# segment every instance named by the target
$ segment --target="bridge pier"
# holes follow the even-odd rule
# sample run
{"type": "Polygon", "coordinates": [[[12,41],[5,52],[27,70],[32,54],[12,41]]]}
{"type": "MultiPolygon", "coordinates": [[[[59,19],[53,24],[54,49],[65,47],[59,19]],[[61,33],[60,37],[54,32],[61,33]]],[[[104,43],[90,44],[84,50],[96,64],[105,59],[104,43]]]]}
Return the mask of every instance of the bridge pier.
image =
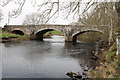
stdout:
{"type": "Polygon", "coordinates": [[[38,40],[43,41],[43,35],[40,35],[38,36],[34,34],[31,34],[30,37],[31,40],[38,40]]]}
{"type": "Polygon", "coordinates": [[[73,40],[71,41],[76,42],[77,41],[77,37],[73,37],[73,40]]]}
{"type": "Polygon", "coordinates": [[[65,41],[68,42],[75,42],[77,41],[76,37],[80,34],[87,32],[93,31],[96,32],[104,33],[103,37],[102,40],[104,40],[103,38],[106,38],[108,42],[108,36],[107,38],[105,37],[109,35],[108,31],[109,33],[109,29],[108,28],[110,27],[102,26],[96,26],[92,25],[94,26],[80,25],[49,25],[43,24],[45,25],[6,25],[4,26],[4,30],[11,32],[14,32],[19,30],[20,31],[21,31],[26,35],[30,36],[30,39],[35,39],[43,41],[41,40],[43,40],[43,36],[46,32],[54,30],[59,31],[63,33],[64,33],[65,37],[65,41]]]}
{"type": "Polygon", "coordinates": [[[65,41],[68,42],[72,42],[72,37],[70,36],[65,36],[65,41]]]}
{"type": "Polygon", "coordinates": [[[38,40],[43,41],[43,35],[39,35],[37,36],[36,34],[35,39],[38,40]]]}
{"type": "Polygon", "coordinates": [[[65,36],[65,42],[76,42],[76,37],[69,36],[65,36]]]}

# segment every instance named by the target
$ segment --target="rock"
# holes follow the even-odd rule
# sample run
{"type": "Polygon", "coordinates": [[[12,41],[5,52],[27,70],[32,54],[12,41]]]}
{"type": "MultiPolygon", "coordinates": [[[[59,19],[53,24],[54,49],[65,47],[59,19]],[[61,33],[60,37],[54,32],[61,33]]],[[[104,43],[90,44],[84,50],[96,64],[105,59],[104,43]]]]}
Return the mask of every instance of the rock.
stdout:
{"type": "Polygon", "coordinates": [[[86,67],[82,70],[87,71],[90,69],[87,67],[86,67]]]}
{"type": "Polygon", "coordinates": [[[92,57],[90,58],[96,61],[98,58],[96,56],[92,56],[94,57],[92,57]]]}
{"type": "Polygon", "coordinates": [[[82,79],[82,75],[78,72],[79,73],[69,72],[65,74],[74,80],[75,78],[75,80],[80,79],[82,79]]]}

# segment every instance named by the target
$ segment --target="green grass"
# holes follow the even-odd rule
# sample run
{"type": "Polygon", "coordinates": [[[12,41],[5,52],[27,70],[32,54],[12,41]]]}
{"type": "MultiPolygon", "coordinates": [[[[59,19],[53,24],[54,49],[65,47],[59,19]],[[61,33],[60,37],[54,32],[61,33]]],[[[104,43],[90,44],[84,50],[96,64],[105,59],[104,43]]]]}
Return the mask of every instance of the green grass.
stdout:
{"type": "Polygon", "coordinates": [[[2,33],[2,30],[0,30],[0,33],[2,33]]]}
{"type": "Polygon", "coordinates": [[[61,34],[63,32],[55,31],[51,31],[51,34],[61,34]]]}
{"type": "Polygon", "coordinates": [[[4,31],[0,31],[0,38],[7,38],[11,37],[22,38],[20,39],[27,37],[25,36],[20,35],[9,33],[4,31]]]}
{"type": "Polygon", "coordinates": [[[51,38],[52,35],[58,35],[62,34],[62,32],[56,31],[50,31],[46,33],[45,32],[44,37],[51,38]]]}
{"type": "Polygon", "coordinates": [[[110,57],[115,55],[117,53],[115,52],[107,51],[105,54],[105,55],[110,57]]]}
{"type": "Polygon", "coordinates": [[[112,78],[109,80],[119,80],[120,78],[120,63],[118,59],[120,58],[120,56],[116,55],[116,51],[109,51],[108,49],[108,51],[101,53],[103,54],[100,58],[102,64],[98,66],[97,70],[99,71],[95,72],[97,71],[90,71],[90,75],[91,74],[93,78],[104,78],[102,77],[107,78],[112,78]],[[111,79],[114,78],[116,79],[111,79]]]}
{"type": "Polygon", "coordinates": [[[112,52],[108,51],[105,53],[106,59],[108,62],[114,61],[112,60],[115,58],[111,58],[115,56],[116,52],[112,52]]]}
{"type": "MultiPolygon", "coordinates": [[[[119,56],[116,56],[116,52],[114,51],[108,51],[105,53],[103,54],[107,57],[105,57],[106,61],[110,64],[108,65],[113,67],[112,68],[116,71],[120,71],[120,66],[119,68],[120,63],[118,62],[118,58],[117,57],[119,56]]],[[[115,77],[120,77],[120,73],[118,72],[114,73],[110,73],[115,77]]]]}

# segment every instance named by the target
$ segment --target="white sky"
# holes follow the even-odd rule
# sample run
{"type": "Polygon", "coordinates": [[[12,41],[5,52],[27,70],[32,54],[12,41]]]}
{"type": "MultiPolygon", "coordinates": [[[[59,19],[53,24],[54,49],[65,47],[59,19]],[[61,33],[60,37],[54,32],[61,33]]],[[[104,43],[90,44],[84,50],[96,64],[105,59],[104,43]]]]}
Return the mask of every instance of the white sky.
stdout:
{"type": "MultiPolygon", "coordinates": [[[[22,24],[24,19],[26,15],[33,13],[38,12],[35,6],[34,8],[32,4],[31,5],[31,0],[26,0],[26,2],[22,10],[22,13],[16,18],[10,18],[9,26],[10,25],[21,25],[22,24]]],[[[18,6],[13,4],[15,3],[10,3],[4,7],[1,7],[0,5],[0,9],[1,8],[4,15],[3,18],[4,18],[0,24],[0,26],[4,26],[7,22],[8,24],[8,15],[9,11],[13,10],[18,6]]],[[[63,17],[65,16],[61,13],[60,13],[58,18],[54,20],[53,19],[48,23],[53,24],[69,24],[73,22],[74,22],[78,21],[73,19],[74,18],[69,18],[68,20],[63,17]]],[[[45,0],[35,0],[38,1],[41,3],[43,1],[47,1],[45,0]]],[[[88,2],[90,0],[83,0],[84,2],[88,2]]],[[[75,0],[65,0],[67,1],[73,1],[75,0]]],[[[63,2],[66,1],[64,0],[59,0],[63,2]]],[[[114,0],[109,0],[112,1],[116,1],[114,0]]],[[[53,0],[53,2],[55,1],[57,0],[53,0]]],[[[101,0],[104,1],[106,0],[101,0]]]]}
{"type": "MultiPolygon", "coordinates": [[[[36,8],[35,10],[35,6],[34,8],[33,5],[32,5],[30,0],[27,0],[24,6],[23,7],[22,13],[16,18],[10,18],[9,26],[10,25],[21,25],[22,24],[24,19],[26,15],[33,13],[38,12],[36,8]]],[[[2,9],[3,14],[4,14],[3,18],[4,18],[0,24],[2,26],[6,24],[7,22],[8,24],[8,15],[9,11],[14,10],[15,6],[16,8],[17,6],[13,4],[15,3],[10,3],[6,6],[5,7],[1,7],[2,9]]],[[[61,13],[60,15],[59,13],[59,17],[57,19],[53,20],[52,20],[48,23],[53,24],[68,24],[74,21],[72,20],[74,19],[68,20],[66,20],[61,13]]]]}

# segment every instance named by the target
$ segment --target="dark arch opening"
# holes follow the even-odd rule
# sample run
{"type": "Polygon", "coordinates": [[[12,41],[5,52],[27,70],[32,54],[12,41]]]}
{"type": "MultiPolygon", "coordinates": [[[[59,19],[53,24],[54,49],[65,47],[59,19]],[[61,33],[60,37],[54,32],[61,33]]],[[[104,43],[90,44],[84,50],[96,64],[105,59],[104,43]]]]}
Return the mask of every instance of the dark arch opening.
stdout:
{"type": "Polygon", "coordinates": [[[101,32],[92,30],[87,30],[89,31],[83,31],[73,36],[73,40],[74,42],[78,41],[87,42],[95,42],[101,40],[102,34],[101,36],[102,33],[101,32]]]}
{"type": "Polygon", "coordinates": [[[24,35],[24,32],[20,30],[13,30],[12,33],[19,35],[24,35]]]}
{"type": "MultiPolygon", "coordinates": [[[[55,34],[50,33],[52,32],[50,31],[55,31],[59,32],[59,31],[52,29],[44,29],[46,30],[42,30],[38,32],[37,32],[35,36],[36,36],[35,39],[38,40],[43,41],[43,37],[44,38],[47,36],[46,35],[50,35],[51,36],[55,34]]],[[[61,31],[60,33],[62,33],[61,31]]],[[[46,37],[50,37],[48,36],[46,37]]]]}

